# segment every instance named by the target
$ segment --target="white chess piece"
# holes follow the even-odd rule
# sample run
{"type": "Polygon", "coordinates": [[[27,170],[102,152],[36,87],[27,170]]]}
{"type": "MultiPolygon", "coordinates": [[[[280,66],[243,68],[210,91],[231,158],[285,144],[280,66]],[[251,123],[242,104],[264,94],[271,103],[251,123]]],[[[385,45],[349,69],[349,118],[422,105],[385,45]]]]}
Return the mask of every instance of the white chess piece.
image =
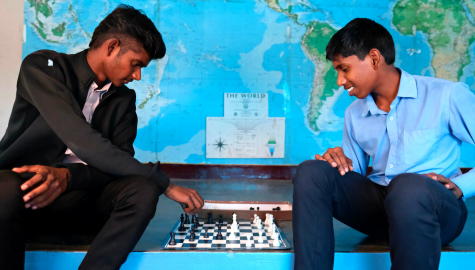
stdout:
{"type": "Polygon", "coordinates": [[[246,245],[247,247],[251,247],[252,245],[251,238],[250,240],[251,236],[252,235],[247,235],[247,240],[246,245]]]}
{"type": "Polygon", "coordinates": [[[263,243],[262,232],[263,231],[259,231],[259,236],[258,241],[259,243],[263,243]]]}
{"type": "Polygon", "coordinates": [[[269,213],[264,214],[266,215],[266,218],[264,222],[264,225],[267,226],[269,221],[269,213]]]}
{"type": "Polygon", "coordinates": [[[272,239],[276,239],[278,236],[278,234],[276,230],[276,226],[277,225],[273,224],[272,229],[272,236],[271,234],[272,239]]]}
{"type": "Polygon", "coordinates": [[[257,222],[257,214],[254,214],[253,224],[256,224],[257,222]]]}
{"type": "Polygon", "coordinates": [[[277,237],[275,237],[273,242],[273,246],[280,246],[281,245],[280,242],[278,235],[278,234],[277,232],[277,237]]]}
{"type": "Polygon", "coordinates": [[[262,224],[262,223],[261,219],[258,220],[258,224],[257,228],[259,229],[263,229],[262,224]]]}
{"type": "Polygon", "coordinates": [[[235,233],[234,235],[234,231],[231,230],[231,232],[229,236],[229,240],[235,240],[236,238],[235,233]]]}

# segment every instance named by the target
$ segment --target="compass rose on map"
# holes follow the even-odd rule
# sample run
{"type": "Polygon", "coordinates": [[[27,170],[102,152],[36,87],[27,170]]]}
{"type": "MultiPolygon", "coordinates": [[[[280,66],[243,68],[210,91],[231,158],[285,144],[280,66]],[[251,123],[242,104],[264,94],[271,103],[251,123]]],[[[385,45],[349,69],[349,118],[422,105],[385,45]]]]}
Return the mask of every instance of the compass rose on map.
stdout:
{"type": "Polygon", "coordinates": [[[221,150],[225,150],[224,149],[227,144],[226,145],[224,140],[220,140],[222,139],[220,137],[219,140],[215,140],[216,143],[212,145],[216,146],[215,147],[215,150],[218,150],[218,148],[221,153],[221,150]]]}

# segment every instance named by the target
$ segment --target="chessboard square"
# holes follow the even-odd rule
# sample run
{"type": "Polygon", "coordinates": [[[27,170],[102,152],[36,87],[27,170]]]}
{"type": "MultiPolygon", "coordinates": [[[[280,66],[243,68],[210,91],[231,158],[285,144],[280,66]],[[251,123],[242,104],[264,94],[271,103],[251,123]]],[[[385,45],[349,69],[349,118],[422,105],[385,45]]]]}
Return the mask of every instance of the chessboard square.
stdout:
{"type": "MultiPolygon", "coordinates": [[[[246,244],[248,240],[246,239],[248,238],[244,239],[243,238],[238,241],[242,244],[246,244]]],[[[254,243],[254,240],[251,239],[251,242],[254,243]]]]}
{"type": "Polygon", "coordinates": [[[226,244],[226,248],[241,248],[241,245],[239,243],[233,244],[235,243],[231,244],[226,244]]]}
{"type": "Polygon", "coordinates": [[[241,235],[244,234],[248,235],[246,234],[252,234],[252,230],[240,230],[241,235]]]}
{"type": "Polygon", "coordinates": [[[225,240],[213,240],[213,244],[226,244],[227,241],[225,240]]]}
{"type": "Polygon", "coordinates": [[[240,240],[231,240],[227,239],[226,242],[226,244],[236,244],[240,243],[240,240]]]}
{"type": "Polygon", "coordinates": [[[199,243],[195,246],[198,248],[211,248],[212,244],[213,243],[199,243]]]}
{"type": "Polygon", "coordinates": [[[226,248],[226,244],[219,244],[213,243],[211,246],[211,248],[219,249],[223,249],[226,248]]]}
{"type": "Polygon", "coordinates": [[[186,235],[184,234],[182,235],[175,235],[175,239],[185,239],[186,237],[186,235]]]}
{"type": "Polygon", "coordinates": [[[168,248],[181,248],[183,244],[184,243],[176,243],[178,244],[171,246],[173,245],[167,245],[168,248]]]}
{"type": "Polygon", "coordinates": [[[258,232],[256,233],[260,232],[263,232],[263,230],[261,229],[254,228],[253,227],[252,232],[258,232]]]}
{"type": "Polygon", "coordinates": [[[198,239],[195,239],[195,241],[191,241],[188,239],[187,239],[182,243],[187,244],[194,244],[198,243],[198,239]]]}
{"type": "Polygon", "coordinates": [[[271,246],[267,243],[256,243],[255,246],[255,248],[268,248],[271,246]]]}
{"type": "Polygon", "coordinates": [[[240,221],[239,224],[251,224],[251,221],[240,221]]]}
{"type": "Polygon", "coordinates": [[[215,227],[215,224],[205,224],[202,226],[207,227],[215,227]]]}
{"type": "Polygon", "coordinates": [[[204,236],[200,236],[199,239],[200,240],[212,240],[215,238],[210,235],[209,237],[205,238],[204,236]]]}
{"type": "Polygon", "coordinates": [[[252,226],[240,226],[239,229],[242,230],[252,230],[252,226]]]}

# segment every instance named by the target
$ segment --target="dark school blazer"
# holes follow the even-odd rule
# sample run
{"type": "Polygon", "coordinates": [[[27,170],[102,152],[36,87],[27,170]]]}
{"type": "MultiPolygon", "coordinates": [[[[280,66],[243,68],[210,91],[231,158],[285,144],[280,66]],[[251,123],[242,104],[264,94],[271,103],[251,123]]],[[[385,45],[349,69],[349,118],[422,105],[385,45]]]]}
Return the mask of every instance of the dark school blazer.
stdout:
{"type": "Polygon", "coordinates": [[[29,55],[23,60],[17,84],[16,97],[6,133],[0,143],[0,170],[10,169],[26,165],[40,165],[69,168],[71,175],[67,190],[77,190],[101,187],[119,177],[130,175],[138,175],[147,177],[157,183],[161,192],[165,191],[169,184],[169,177],[161,171],[159,161],[153,168],[140,162],[135,159],[133,145],[137,132],[137,116],[135,110],[136,93],[125,86],[117,87],[113,85],[102,98],[94,113],[90,125],[86,120],[82,112],[89,88],[95,77],[95,75],[86,60],[87,50],[71,55],[45,50],[40,50],[29,55]],[[79,158],[88,164],[59,164],[67,148],[71,149],[79,158]]]}

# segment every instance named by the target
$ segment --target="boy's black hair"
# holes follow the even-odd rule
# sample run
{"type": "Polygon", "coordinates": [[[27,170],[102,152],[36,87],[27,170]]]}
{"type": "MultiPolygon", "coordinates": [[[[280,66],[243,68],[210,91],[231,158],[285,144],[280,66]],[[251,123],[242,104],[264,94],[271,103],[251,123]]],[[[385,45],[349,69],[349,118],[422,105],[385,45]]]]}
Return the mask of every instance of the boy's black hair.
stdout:
{"type": "Polygon", "coordinates": [[[141,11],[127,5],[121,4],[104,19],[100,23],[94,31],[89,47],[93,49],[102,45],[107,39],[114,38],[118,39],[122,48],[119,54],[122,54],[129,50],[138,51],[140,50],[140,45],[147,52],[151,59],[163,58],[166,52],[166,48],[161,35],[151,20],[141,11]]]}
{"type": "Polygon", "coordinates": [[[390,65],[395,62],[395,48],[393,39],[389,32],[381,25],[370,19],[362,18],[356,18],[351,21],[344,27],[335,33],[330,40],[326,48],[326,59],[333,62],[339,54],[345,57],[356,55],[361,60],[365,59],[371,49],[378,49],[384,58],[386,64],[390,65]]]}

